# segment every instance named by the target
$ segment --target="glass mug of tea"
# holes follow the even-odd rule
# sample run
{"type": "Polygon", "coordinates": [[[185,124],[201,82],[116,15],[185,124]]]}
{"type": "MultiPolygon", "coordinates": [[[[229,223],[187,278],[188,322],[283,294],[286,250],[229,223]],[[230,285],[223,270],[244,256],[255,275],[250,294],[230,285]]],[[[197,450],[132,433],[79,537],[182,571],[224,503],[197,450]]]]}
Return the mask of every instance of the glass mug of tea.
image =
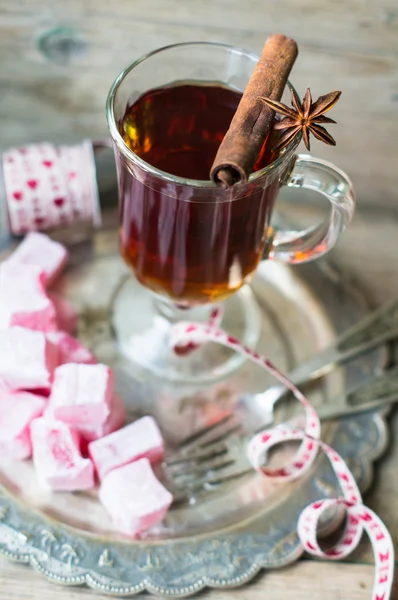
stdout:
{"type": "MultiPolygon", "coordinates": [[[[214,158],[259,57],[227,45],[208,43],[186,43],[166,47],[142,57],[124,70],[111,87],[107,102],[107,119],[115,150],[120,204],[120,244],[122,256],[136,277],[127,279],[117,295],[113,309],[113,325],[122,353],[132,361],[167,379],[185,382],[204,382],[223,377],[241,364],[242,358],[211,344],[178,356],[168,345],[169,326],[180,320],[208,321],[216,306],[223,316],[221,326],[250,346],[256,345],[260,330],[256,302],[248,283],[261,259],[278,259],[292,264],[316,259],[332,248],[351,219],[354,209],[354,194],[350,181],[344,173],[329,163],[307,156],[296,156],[297,139],[276,156],[265,146],[247,183],[237,184],[226,190],[211,183],[209,174],[214,158]],[[317,191],[330,201],[330,213],[326,220],[304,231],[275,231],[271,226],[271,215],[278,191],[283,184],[317,191]]],[[[282,101],[289,102],[287,89],[282,101]]]]}

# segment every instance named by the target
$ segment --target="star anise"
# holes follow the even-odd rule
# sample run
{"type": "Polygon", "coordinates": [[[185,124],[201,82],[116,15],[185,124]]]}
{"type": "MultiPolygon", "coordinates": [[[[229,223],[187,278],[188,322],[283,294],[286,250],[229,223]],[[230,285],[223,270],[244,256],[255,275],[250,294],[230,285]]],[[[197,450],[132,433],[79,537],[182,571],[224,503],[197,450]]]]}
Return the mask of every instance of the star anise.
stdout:
{"type": "Polygon", "coordinates": [[[321,96],[313,104],[310,89],[308,88],[302,103],[298,95],[294,89],[291,89],[292,95],[292,102],[293,109],[280,102],[267,98],[261,98],[265,103],[277,113],[284,115],[283,119],[274,125],[274,130],[286,130],[282,134],[274,150],[279,151],[287,145],[298,135],[302,135],[306,148],[310,151],[310,145],[309,134],[310,132],[318,139],[327,144],[335,146],[336,143],[332,136],[318,123],[337,123],[332,119],[322,115],[328,111],[336,104],[341,94],[341,91],[335,91],[325,95],[321,96]]]}

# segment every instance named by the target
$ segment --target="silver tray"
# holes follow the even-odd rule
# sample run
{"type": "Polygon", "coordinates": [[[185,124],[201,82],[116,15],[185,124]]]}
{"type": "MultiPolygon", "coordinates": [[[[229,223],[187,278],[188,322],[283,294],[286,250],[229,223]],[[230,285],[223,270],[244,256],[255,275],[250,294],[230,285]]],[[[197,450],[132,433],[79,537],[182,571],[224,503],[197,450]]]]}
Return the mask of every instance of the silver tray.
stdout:
{"type": "MultiPolygon", "coordinates": [[[[30,462],[0,464],[0,552],[10,558],[27,563],[53,581],[68,585],[85,585],[113,596],[130,596],[142,591],[176,597],[188,596],[206,587],[228,588],[245,584],[261,570],[283,566],[295,561],[303,552],[296,533],[298,513],[312,500],[338,495],[338,487],[326,460],[320,457],[310,474],[296,483],[271,485],[265,478],[254,474],[199,498],[196,503],[171,510],[162,525],[138,541],[128,540],[114,531],[94,492],[49,494],[38,487],[30,462]]],[[[116,229],[112,226],[97,233],[92,242],[73,249],[71,264],[57,290],[73,302],[80,312],[79,336],[92,348],[99,358],[115,369],[118,390],[123,396],[131,419],[145,411],[156,415],[171,445],[179,440],[176,431],[188,434],[206,418],[237,403],[242,391],[261,391],[272,382],[268,375],[247,363],[232,377],[201,389],[164,383],[129,365],[120,357],[109,321],[111,297],[127,272],[118,254],[116,229]]],[[[287,371],[332,341],[336,335],[370,310],[362,294],[325,261],[292,269],[277,263],[263,262],[250,287],[260,307],[262,333],[258,349],[287,371]]],[[[387,438],[385,421],[379,411],[324,424],[323,436],[347,461],[363,491],[372,481],[372,463],[385,449],[387,438]]],[[[346,384],[354,384],[383,367],[384,351],[378,351],[356,361],[344,370],[338,368],[312,387],[309,395],[314,404],[326,403],[343,391],[346,384]]],[[[280,411],[278,419],[287,419],[291,413],[288,407],[280,411]]]]}

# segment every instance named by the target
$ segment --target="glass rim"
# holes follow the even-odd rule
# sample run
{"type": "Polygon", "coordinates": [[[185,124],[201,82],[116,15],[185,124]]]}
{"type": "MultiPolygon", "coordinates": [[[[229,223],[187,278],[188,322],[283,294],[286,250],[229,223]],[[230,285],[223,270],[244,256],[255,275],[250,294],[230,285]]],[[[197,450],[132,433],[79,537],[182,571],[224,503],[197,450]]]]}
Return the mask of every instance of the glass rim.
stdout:
{"type": "MultiPolygon", "coordinates": [[[[220,189],[218,185],[209,180],[203,180],[191,179],[173,175],[155,167],[141,158],[128,147],[120,134],[115,120],[114,107],[116,95],[119,88],[128,74],[139,65],[155,55],[165,51],[180,47],[205,46],[221,48],[253,59],[257,62],[260,58],[256,54],[228,44],[215,42],[209,42],[194,41],[190,42],[183,42],[164,46],[142,55],[136,60],[123,69],[114,81],[109,91],[106,102],[106,117],[110,133],[113,140],[120,152],[133,163],[149,174],[157,177],[170,183],[182,185],[195,188],[205,188],[220,189]]],[[[281,164],[282,164],[289,151],[298,145],[300,139],[293,139],[282,151],[280,155],[271,163],[262,169],[251,174],[248,179],[250,183],[255,181],[272,171],[281,164]]],[[[287,84],[290,89],[294,89],[289,80],[287,84]]]]}

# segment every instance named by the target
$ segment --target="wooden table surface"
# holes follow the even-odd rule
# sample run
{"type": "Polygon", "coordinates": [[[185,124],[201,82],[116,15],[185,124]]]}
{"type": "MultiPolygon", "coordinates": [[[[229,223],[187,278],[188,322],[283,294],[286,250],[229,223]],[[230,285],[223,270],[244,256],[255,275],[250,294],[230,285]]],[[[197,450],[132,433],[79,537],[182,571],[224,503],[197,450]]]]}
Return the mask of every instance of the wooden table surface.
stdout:
{"type": "MultiPolygon", "coordinates": [[[[373,581],[373,568],[365,565],[345,565],[333,563],[315,565],[312,561],[303,560],[291,567],[267,573],[242,589],[237,590],[205,592],[195,597],[201,600],[370,600],[373,581]]],[[[81,600],[103,600],[109,596],[102,596],[86,588],[62,588],[46,582],[39,573],[29,573],[26,568],[0,560],[0,597],[5,600],[81,600]]],[[[138,600],[156,600],[161,597],[139,595],[134,597],[138,600]]],[[[392,600],[398,599],[398,583],[393,589],[392,600]]],[[[395,577],[398,578],[398,569],[395,577]]]]}
{"type": "Polygon", "coordinates": [[[105,99],[111,83],[122,69],[144,53],[165,45],[187,41],[206,41],[227,43],[259,53],[269,33],[283,33],[297,39],[300,53],[292,74],[292,80],[301,96],[310,86],[315,97],[336,89],[342,90],[342,97],[331,116],[338,122],[329,129],[337,141],[337,151],[318,142],[313,143],[314,154],[335,161],[351,175],[363,204],[398,206],[398,145],[398,6],[396,0],[139,0],[17,0],[0,0],[0,120],[3,124],[0,137],[0,149],[30,141],[78,141],[85,137],[100,138],[107,134],[104,112],[105,99]]]}

